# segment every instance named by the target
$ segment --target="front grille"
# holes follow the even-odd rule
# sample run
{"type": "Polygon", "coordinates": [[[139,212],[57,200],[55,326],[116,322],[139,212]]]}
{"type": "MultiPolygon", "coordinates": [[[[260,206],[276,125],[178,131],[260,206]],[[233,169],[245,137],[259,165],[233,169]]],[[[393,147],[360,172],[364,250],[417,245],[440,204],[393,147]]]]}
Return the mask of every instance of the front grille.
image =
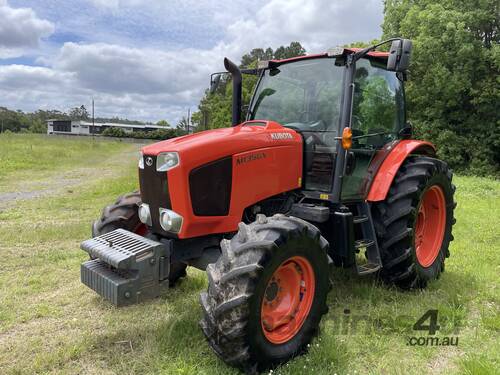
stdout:
{"type": "Polygon", "coordinates": [[[190,188],[190,193],[193,211],[196,216],[224,216],[228,215],[230,204],[232,177],[232,158],[228,157],[201,166],[194,169],[190,172],[189,180],[190,188]]]}
{"type": "Polygon", "coordinates": [[[159,207],[164,208],[171,209],[171,203],[168,184],[167,172],[160,172],[156,171],[156,156],[152,156],[144,155],[144,169],[139,169],[139,175],[140,189],[142,202],[149,204],[152,221],[152,231],[159,234],[166,235],[168,234],[162,228],[159,221],[159,207]],[[151,158],[152,162],[150,166],[146,162],[146,158],[151,158]]]}

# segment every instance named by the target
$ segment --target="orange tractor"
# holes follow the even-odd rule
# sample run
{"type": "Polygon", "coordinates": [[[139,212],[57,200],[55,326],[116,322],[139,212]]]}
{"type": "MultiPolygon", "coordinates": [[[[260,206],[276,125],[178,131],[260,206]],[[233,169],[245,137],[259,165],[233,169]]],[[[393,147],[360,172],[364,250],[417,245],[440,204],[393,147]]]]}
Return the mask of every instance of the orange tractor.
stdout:
{"type": "Polygon", "coordinates": [[[304,351],[314,335],[327,308],[331,266],[353,267],[359,275],[376,275],[385,282],[403,289],[423,288],[443,272],[455,220],[452,175],[446,163],[436,158],[435,147],[430,143],[411,139],[412,129],[406,119],[404,87],[411,49],[410,40],[396,38],[364,49],[336,48],[322,54],[260,62],[258,69],[242,71],[226,58],[225,67],[232,77],[233,93],[232,127],[205,131],[156,143],[143,148],[138,167],[140,192],[125,195],[103,210],[102,217],[93,224],[93,237],[80,245],[92,258],[81,266],[82,282],[116,305],[123,306],[158,296],[164,287],[173,286],[189,266],[207,270],[208,290],[201,295],[202,318],[200,324],[209,344],[223,361],[247,371],[260,371],[284,362],[304,351]],[[242,73],[257,74],[259,78],[245,121],[241,121],[241,91],[242,73]],[[391,42],[390,52],[377,52],[376,47],[391,42]]]}

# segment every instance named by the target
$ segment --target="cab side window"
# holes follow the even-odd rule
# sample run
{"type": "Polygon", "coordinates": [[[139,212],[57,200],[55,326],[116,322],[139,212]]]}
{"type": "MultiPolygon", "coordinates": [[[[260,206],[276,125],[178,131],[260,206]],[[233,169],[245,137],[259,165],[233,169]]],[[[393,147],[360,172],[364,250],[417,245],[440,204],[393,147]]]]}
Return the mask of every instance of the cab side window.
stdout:
{"type": "Polygon", "coordinates": [[[394,72],[386,71],[382,65],[367,59],[361,59],[356,63],[354,100],[353,102],[352,123],[353,137],[362,136],[354,141],[353,147],[360,148],[379,149],[386,143],[396,138],[399,130],[404,126],[405,120],[403,85],[394,72]]]}

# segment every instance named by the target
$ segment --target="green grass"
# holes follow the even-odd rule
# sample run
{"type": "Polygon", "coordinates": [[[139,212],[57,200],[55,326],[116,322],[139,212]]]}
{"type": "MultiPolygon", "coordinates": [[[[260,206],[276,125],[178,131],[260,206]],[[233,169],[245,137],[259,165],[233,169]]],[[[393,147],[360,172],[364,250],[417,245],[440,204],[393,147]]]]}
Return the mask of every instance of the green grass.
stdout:
{"type": "MultiPolygon", "coordinates": [[[[218,360],[207,345],[197,324],[200,317],[198,295],[207,286],[204,273],[190,268],[187,278],[160,298],[140,305],[116,309],[79,282],[79,266],[87,257],[79,248],[79,242],[89,237],[90,222],[98,216],[102,207],[120,194],[137,188],[135,153],[139,146],[122,143],[48,137],[1,135],[0,140],[0,195],[20,189],[45,192],[35,198],[19,199],[0,210],[0,374],[60,373],[65,374],[139,374],[152,373],[175,374],[232,374],[237,372],[218,360]],[[68,175],[73,176],[70,188],[54,188],[68,175]]],[[[334,286],[329,296],[330,311],[322,322],[320,335],[312,343],[309,352],[273,372],[284,374],[416,374],[431,373],[454,374],[495,374],[499,367],[500,241],[498,226],[500,219],[500,182],[484,178],[455,177],[457,208],[453,242],[445,273],[424,291],[405,293],[382,286],[372,278],[360,278],[346,270],[336,269],[333,275],[334,286]],[[407,345],[408,336],[427,336],[412,330],[413,323],[428,309],[438,309],[441,329],[436,336],[459,336],[459,346],[424,347],[407,345]],[[359,321],[356,327],[346,324],[344,309],[359,321]],[[458,333],[452,331],[459,324],[458,333]]]]}
{"type": "Polygon", "coordinates": [[[18,176],[20,172],[24,175],[34,172],[38,173],[46,171],[63,170],[70,168],[76,164],[79,165],[97,162],[107,152],[114,153],[123,148],[125,144],[118,142],[105,142],[91,138],[70,137],[65,138],[62,144],[60,138],[30,134],[21,136],[14,134],[2,134],[0,140],[1,147],[0,150],[0,184],[12,176],[18,176]]]}

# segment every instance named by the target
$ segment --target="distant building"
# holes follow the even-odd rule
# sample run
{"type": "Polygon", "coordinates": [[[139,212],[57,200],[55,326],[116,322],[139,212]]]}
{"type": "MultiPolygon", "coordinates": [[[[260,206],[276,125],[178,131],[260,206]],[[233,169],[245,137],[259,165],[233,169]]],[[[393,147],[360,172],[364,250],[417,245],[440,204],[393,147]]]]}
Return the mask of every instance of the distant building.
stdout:
{"type": "Polygon", "coordinates": [[[57,134],[80,135],[100,135],[106,128],[117,128],[122,129],[125,133],[144,132],[149,132],[161,129],[167,129],[169,127],[153,125],[139,125],[115,123],[95,123],[93,126],[92,122],[63,120],[52,119],[47,121],[47,134],[57,134]]]}

